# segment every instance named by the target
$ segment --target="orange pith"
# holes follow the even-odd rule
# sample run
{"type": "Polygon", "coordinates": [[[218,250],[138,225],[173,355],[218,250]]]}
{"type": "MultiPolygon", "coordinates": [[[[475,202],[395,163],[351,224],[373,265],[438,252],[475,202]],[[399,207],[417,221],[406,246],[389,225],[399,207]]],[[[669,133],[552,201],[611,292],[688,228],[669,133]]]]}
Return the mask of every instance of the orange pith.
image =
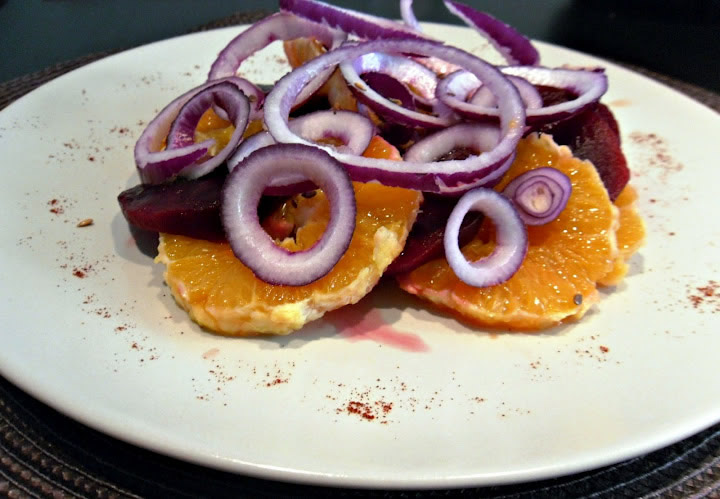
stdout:
{"type": "MultiPolygon", "coordinates": [[[[165,279],[174,297],[196,322],[215,332],[230,335],[242,335],[262,333],[287,334],[320,317],[327,311],[358,301],[377,283],[385,269],[401,251],[410,228],[414,222],[422,196],[419,192],[373,184],[355,183],[355,191],[357,207],[356,228],[349,248],[330,273],[312,284],[297,287],[272,285],[259,280],[235,257],[227,243],[216,243],[162,233],[157,261],[167,264],[165,279]]],[[[322,192],[317,192],[312,198],[297,196],[294,217],[304,220],[304,224],[296,230],[295,239],[287,238],[280,244],[290,250],[306,249],[320,237],[327,223],[330,208],[322,192]]]]}
{"type": "MultiPolygon", "coordinates": [[[[566,319],[581,317],[597,299],[597,283],[615,270],[616,258],[625,261],[643,238],[637,232],[642,222],[634,211],[627,208],[625,232],[621,232],[622,244],[627,246],[627,254],[618,249],[616,235],[619,225],[618,208],[611,202],[593,164],[575,159],[567,148],[557,146],[549,136],[532,135],[520,142],[516,160],[497,189],[501,190],[511,179],[524,172],[542,166],[553,166],[569,176],[574,187],[567,206],[557,219],[544,226],[528,226],[529,246],[527,255],[518,272],[505,283],[485,288],[477,288],[466,285],[457,278],[444,258],[429,262],[409,273],[399,277],[398,282],[403,289],[431,301],[441,308],[457,314],[470,323],[505,329],[536,330],[555,325],[566,319]]],[[[491,223],[486,221],[478,236],[462,250],[471,261],[491,253],[493,248],[491,223]]],[[[631,189],[619,202],[632,206],[631,189]]]]}

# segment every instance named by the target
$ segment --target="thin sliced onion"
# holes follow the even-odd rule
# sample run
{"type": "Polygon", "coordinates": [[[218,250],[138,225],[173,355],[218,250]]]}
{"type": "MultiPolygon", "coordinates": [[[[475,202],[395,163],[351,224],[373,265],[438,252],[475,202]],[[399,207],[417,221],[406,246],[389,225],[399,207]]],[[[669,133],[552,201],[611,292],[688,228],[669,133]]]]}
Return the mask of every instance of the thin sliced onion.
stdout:
{"type": "Polygon", "coordinates": [[[267,97],[265,105],[265,125],[277,142],[313,145],[290,129],[288,119],[291,107],[297,96],[317,72],[347,60],[353,60],[365,54],[374,52],[393,53],[408,53],[437,57],[462,66],[477,76],[498,97],[501,137],[495,148],[483,154],[465,159],[441,162],[400,162],[350,155],[321,146],[344,165],[352,179],[365,182],[374,180],[387,185],[448,194],[463,192],[477,186],[484,185],[492,178],[492,174],[505,165],[512,156],[523,133],[525,118],[524,106],[514,85],[494,67],[471,54],[456,48],[425,40],[379,40],[355,45],[345,45],[311,60],[280,79],[267,97]]]}
{"type": "Polygon", "coordinates": [[[450,0],[444,0],[445,7],[469,26],[473,28],[490,42],[505,58],[509,64],[534,65],[539,63],[539,54],[529,39],[510,26],[484,12],[478,11],[462,3],[450,0]]]}
{"type": "Polygon", "coordinates": [[[148,125],[136,143],[134,153],[136,165],[142,182],[148,184],[162,183],[175,177],[197,178],[208,173],[224,162],[240,141],[247,125],[250,111],[249,100],[237,85],[239,78],[230,77],[203,84],[185,93],[168,104],[148,125]],[[179,138],[177,143],[170,143],[170,147],[163,151],[163,144],[178,115],[185,112],[183,120],[197,122],[202,114],[212,103],[227,107],[224,111],[236,127],[226,147],[212,157],[206,160],[208,151],[215,141],[209,140],[196,144],[188,141],[187,131],[184,138],[179,138]],[[202,111],[194,105],[206,101],[207,105],[202,111]],[[216,95],[224,95],[222,102],[214,100],[216,95]],[[192,101],[192,109],[184,107],[192,101]]]}
{"type": "Polygon", "coordinates": [[[341,110],[325,110],[311,113],[290,121],[292,131],[304,138],[317,143],[326,143],[330,141],[338,141],[341,145],[330,146],[339,152],[354,155],[361,155],[367,148],[376,131],[375,125],[366,117],[358,113],[341,110]]]}
{"type": "Polygon", "coordinates": [[[401,16],[405,24],[409,27],[416,31],[422,31],[421,27],[414,13],[413,8],[413,0],[400,0],[400,6],[401,16]]]}
{"type": "Polygon", "coordinates": [[[426,39],[426,37],[401,23],[388,19],[363,13],[350,9],[341,8],[322,2],[314,0],[279,0],[280,9],[327,26],[338,29],[363,39],[373,40],[382,38],[387,39],[426,39]]]}
{"type": "MultiPolygon", "coordinates": [[[[271,15],[264,19],[255,23],[232,40],[228,44],[218,55],[212,65],[207,80],[212,80],[235,75],[244,60],[271,43],[280,40],[287,41],[303,37],[313,37],[319,40],[326,48],[331,49],[340,45],[346,38],[345,34],[318,23],[302,18],[286,12],[280,12],[271,15]]],[[[332,70],[326,70],[316,75],[311,84],[297,97],[296,106],[301,105],[325,83],[332,74],[332,70]]]]}
{"type": "MultiPolygon", "coordinates": [[[[591,70],[577,70],[531,66],[510,66],[499,69],[508,76],[518,89],[522,98],[526,105],[526,119],[528,124],[539,125],[568,118],[579,113],[598,102],[607,89],[607,78],[602,72],[591,70]],[[543,107],[542,98],[535,85],[563,89],[578,96],[573,99],[562,103],[543,107]]],[[[498,111],[494,104],[494,98],[487,88],[473,75],[466,71],[458,71],[441,80],[436,89],[437,98],[460,115],[476,120],[497,119],[498,111]],[[472,97],[467,101],[468,96],[472,97]]]]}
{"type": "MultiPolygon", "coordinates": [[[[331,139],[335,139],[342,142],[342,146],[331,146],[335,149],[350,154],[360,155],[366,150],[376,131],[373,123],[366,117],[360,114],[347,111],[325,110],[308,114],[290,121],[290,127],[293,131],[309,141],[316,142],[331,139]]],[[[315,187],[302,175],[290,173],[274,177],[268,185],[265,192],[269,195],[292,195],[310,190],[315,187]]],[[[268,132],[260,132],[242,142],[227,162],[228,169],[232,171],[238,164],[256,150],[277,143],[268,132]]]]}
{"type": "Polygon", "coordinates": [[[483,123],[460,123],[430,135],[413,144],[406,152],[403,158],[406,161],[424,163],[434,161],[439,161],[442,156],[459,149],[470,150],[475,156],[496,148],[501,138],[501,132],[497,124],[483,123]]]}
{"type": "Polygon", "coordinates": [[[596,104],[608,89],[608,80],[602,69],[585,70],[579,69],[549,68],[533,66],[509,66],[501,69],[504,74],[520,77],[537,86],[546,86],[565,90],[579,97],[562,103],[527,111],[527,124],[538,125],[569,118],[596,104]]]}
{"type": "MultiPolygon", "coordinates": [[[[542,97],[536,87],[523,78],[509,75],[508,78],[515,86],[518,90],[522,99],[526,106],[526,110],[538,109],[542,107],[543,103],[542,97]]],[[[493,94],[484,86],[480,86],[470,99],[469,103],[477,106],[496,107],[496,100],[493,94]]]]}
{"type": "Polygon", "coordinates": [[[461,197],[448,219],[444,237],[445,256],[449,264],[459,279],[469,285],[477,287],[487,287],[502,283],[511,278],[519,268],[526,255],[528,244],[527,230],[511,201],[502,195],[490,189],[479,188],[468,192],[461,197]],[[460,249],[458,241],[461,224],[468,211],[479,211],[492,220],[496,231],[496,244],[492,254],[473,262],[468,261],[460,249]]]}
{"type": "Polygon", "coordinates": [[[342,165],[318,148],[295,144],[279,144],[256,150],[230,173],[223,189],[221,212],[223,224],[228,241],[235,255],[259,278],[271,284],[298,286],[308,284],[325,276],[337,263],[348,248],[354,231],[356,210],[353,186],[342,165]],[[330,217],[326,230],[318,241],[309,249],[296,252],[291,252],[277,245],[261,226],[257,213],[257,207],[265,187],[275,175],[291,173],[300,173],[324,191],[330,206],[330,217]]]}
{"type": "Polygon", "coordinates": [[[513,201],[517,208],[519,215],[527,225],[543,225],[556,219],[566,206],[572,191],[572,185],[570,180],[563,172],[551,167],[540,167],[521,174],[510,182],[503,191],[504,195],[513,201]]]}
{"type": "Polygon", "coordinates": [[[438,102],[434,97],[437,81],[437,77],[433,72],[411,59],[404,57],[378,53],[369,53],[352,60],[341,61],[340,68],[343,76],[356,97],[388,121],[416,127],[429,128],[445,128],[458,120],[444,105],[440,108],[441,114],[433,115],[413,110],[393,102],[362,81],[361,75],[369,72],[387,75],[407,86],[416,90],[415,97],[426,105],[438,102]]]}
{"type": "MultiPolygon", "coordinates": [[[[475,120],[497,120],[499,113],[494,95],[472,74],[464,70],[460,70],[441,80],[436,90],[436,94],[439,100],[460,115],[475,120]]],[[[542,107],[542,98],[539,92],[532,84],[521,78],[514,76],[507,77],[517,89],[526,107],[526,117],[530,114],[532,109],[542,107]]]]}

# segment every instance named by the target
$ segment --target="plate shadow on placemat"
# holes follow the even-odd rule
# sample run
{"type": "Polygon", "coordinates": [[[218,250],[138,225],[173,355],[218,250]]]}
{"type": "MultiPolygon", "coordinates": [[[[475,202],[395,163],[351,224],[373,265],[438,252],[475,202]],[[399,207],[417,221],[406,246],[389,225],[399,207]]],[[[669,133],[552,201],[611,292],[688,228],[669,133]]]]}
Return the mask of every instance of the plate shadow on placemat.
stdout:
{"type": "Polygon", "coordinates": [[[444,497],[449,495],[471,497],[641,497],[661,492],[678,497],[709,495],[720,491],[720,424],[668,448],[612,466],[593,471],[555,479],[518,485],[438,491],[367,491],[326,488],[269,481],[209,469],[170,458],[127,444],[84,426],[46,406],[0,377],[0,492],[17,491],[32,495],[44,495],[53,492],[96,496],[229,497],[247,496],[260,497],[444,497]]]}

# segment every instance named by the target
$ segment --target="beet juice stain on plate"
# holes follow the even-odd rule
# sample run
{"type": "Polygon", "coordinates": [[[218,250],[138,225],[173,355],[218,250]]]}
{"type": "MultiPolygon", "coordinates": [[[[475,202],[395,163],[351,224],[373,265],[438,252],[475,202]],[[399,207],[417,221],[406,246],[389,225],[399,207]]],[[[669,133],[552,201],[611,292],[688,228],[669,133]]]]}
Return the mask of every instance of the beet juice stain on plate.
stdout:
{"type": "Polygon", "coordinates": [[[394,328],[383,317],[381,311],[375,308],[361,303],[347,306],[342,309],[326,314],[325,319],[337,329],[340,335],[352,341],[369,340],[374,341],[379,344],[410,352],[429,352],[429,346],[423,341],[421,337],[415,334],[401,331],[394,328]]]}

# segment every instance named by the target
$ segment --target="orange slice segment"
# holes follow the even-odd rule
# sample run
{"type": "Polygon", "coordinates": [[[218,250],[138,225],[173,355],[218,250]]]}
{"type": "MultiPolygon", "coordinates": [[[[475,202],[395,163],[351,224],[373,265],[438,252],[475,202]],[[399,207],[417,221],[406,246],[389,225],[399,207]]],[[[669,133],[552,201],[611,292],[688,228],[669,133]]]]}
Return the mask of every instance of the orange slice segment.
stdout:
{"type": "MultiPolygon", "coordinates": [[[[591,163],[574,158],[568,148],[557,146],[550,136],[533,134],[520,142],[516,159],[497,189],[501,190],[513,178],[529,170],[543,166],[555,167],[569,176],[573,186],[573,191],[565,209],[557,219],[545,225],[528,227],[529,245],[527,256],[517,273],[505,283],[485,288],[476,288],[465,284],[457,278],[444,258],[432,261],[397,279],[401,287],[475,324],[506,329],[537,330],[555,325],[566,319],[581,317],[597,299],[596,283],[613,270],[618,251],[615,234],[618,224],[618,210],[610,200],[599,176],[591,163]]],[[[491,253],[493,247],[491,223],[486,221],[475,239],[462,250],[471,261],[491,253]]]]}
{"type": "Polygon", "coordinates": [[[619,210],[619,226],[616,235],[619,253],[615,260],[613,269],[605,276],[598,283],[603,286],[613,286],[620,283],[629,270],[628,260],[644,244],[646,232],[645,224],[636,207],[637,193],[629,183],[621,192],[615,202],[619,210]]]}
{"type": "MultiPolygon", "coordinates": [[[[227,243],[217,243],[161,233],[157,262],[166,264],[165,280],[178,304],[199,324],[215,332],[228,335],[271,334],[287,334],[320,317],[326,312],[358,301],[376,285],[385,269],[401,251],[418,211],[422,195],[415,191],[370,184],[354,183],[357,208],[356,229],[348,250],[328,275],[309,285],[296,287],[271,285],[260,280],[235,257],[227,243]]],[[[306,248],[320,237],[328,221],[329,206],[321,191],[311,198],[297,197],[296,218],[305,218],[305,223],[297,231],[294,239],[286,239],[280,244],[291,250],[306,248]]]]}

